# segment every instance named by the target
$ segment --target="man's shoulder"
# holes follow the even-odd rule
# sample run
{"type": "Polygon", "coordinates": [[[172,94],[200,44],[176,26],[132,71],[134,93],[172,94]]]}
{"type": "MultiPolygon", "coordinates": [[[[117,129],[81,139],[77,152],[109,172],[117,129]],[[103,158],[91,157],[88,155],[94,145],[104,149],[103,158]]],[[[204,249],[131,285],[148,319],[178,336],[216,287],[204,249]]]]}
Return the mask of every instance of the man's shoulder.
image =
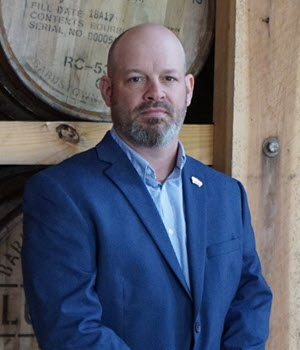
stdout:
{"type": "Polygon", "coordinates": [[[230,176],[218,171],[211,167],[189,156],[187,156],[187,160],[186,165],[190,172],[193,171],[194,173],[199,175],[203,177],[211,182],[215,182],[224,185],[225,183],[232,184],[236,184],[238,181],[230,176]]]}
{"type": "Polygon", "coordinates": [[[79,185],[87,182],[97,174],[97,176],[101,176],[105,167],[107,167],[107,163],[101,162],[98,157],[96,147],[94,147],[86,151],[74,155],[57,164],[40,171],[37,173],[28,181],[27,186],[31,187],[31,186],[35,187],[48,186],[49,184],[56,183],[66,188],[71,187],[73,183],[79,185]]]}
{"type": "Polygon", "coordinates": [[[107,134],[98,144],[91,148],[85,151],[76,154],[70,157],[55,165],[49,167],[41,171],[33,177],[34,179],[39,178],[46,177],[63,180],[65,179],[68,181],[76,181],[80,179],[88,178],[90,174],[96,174],[100,175],[112,158],[112,162],[115,152],[116,154],[114,147],[117,147],[112,139],[107,134]]]}
{"type": "Polygon", "coordinates": [[[219,198],[232,198],[236,199],[240,198],[244,191],[243,185],[236,179],[212,168],[191,157],[187,157],[187,161],[186,163],[187,167],[185,175],[188,178],[195,177],[201,181],[205,187],[206,191],[211,194],[212,198],[218,197],[219,198]]]}

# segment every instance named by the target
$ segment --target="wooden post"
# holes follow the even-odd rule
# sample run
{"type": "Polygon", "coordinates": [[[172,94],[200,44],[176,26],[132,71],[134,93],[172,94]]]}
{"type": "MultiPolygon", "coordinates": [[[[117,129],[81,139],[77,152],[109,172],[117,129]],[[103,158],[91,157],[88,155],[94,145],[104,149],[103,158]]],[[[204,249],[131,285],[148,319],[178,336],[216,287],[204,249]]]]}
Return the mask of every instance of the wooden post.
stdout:
{"type": "MultiPolygon", "coordinates": [[[[215,96],[221,95],[226,96],[223,109],[219,105],[220,101],[215,101],[218,107],[215,111],[216,129],[219,120],[224,116],[225,133],[229,129],[232,120],[232,153],[229,145],[226,151],[225,159],[232,160],[232,175],[242,181],[246,188],[252,215],[252,220],[256,235],[258,250],[261,258],[264,274],[273,291],[274,299],[271,320],[271,331],[267,349],[272,350],[299,350],[300,284],[299,272],[300,268],[299,252],[300,248],[300,143],[299,139],[300,129],[300,1],[264,0],[218,0],[217,5],[217,36],[221,25],[220,8],[225,7],[224,13],[230,14],[229,19],[235,21],[235,36],[230,38],[234,44],[234,62],[227,61],[231,51],[229,47],[224,50],[224,75],[230,82],[215,87],[229,90],[215,93],[215,96]],[[281,147],[279,155],[273,158],[267,157],[262,151],[263,141],[270,137],[278,137],[281,147]],[[233,95],[233,115],[227,114],[228,98],[233,95]],[[233,75],[227,68],[234,64],[233,75]],[[234,85],[229,84],[234,75],[234,85]]],[[[216,64],[222,62],[221,51],[216,50],[216,64]]],[[[223,171],[228,172],[227,163],[223,161],[223,171]]]]}
{"type": "Polygon", "coordinates": [[[214,81],[214,113],[213,117],[215,126],[214,133],[214,168],[229,175],[231,174],[232,148],[232,134],[233,112],[233,96],[234,90],[233,86],[234,80],[234,60],[235,38],[235,1],[229,0],[216,0],[216,21],[215,58],[214,81]]]}

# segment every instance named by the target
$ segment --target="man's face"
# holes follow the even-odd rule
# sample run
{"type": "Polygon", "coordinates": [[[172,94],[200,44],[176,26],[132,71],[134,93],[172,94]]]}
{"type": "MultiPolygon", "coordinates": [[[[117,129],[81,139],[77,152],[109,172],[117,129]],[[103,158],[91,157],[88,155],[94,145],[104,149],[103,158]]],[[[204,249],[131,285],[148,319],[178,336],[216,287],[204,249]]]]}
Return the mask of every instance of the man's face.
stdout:
{"type": "Polygon", "coordinates": [[[137,35],[129,40],[120,42],[116,49],[113,70],[110,80],[109,99],[105,101],[111,108],[112,119],[116,130],[124,139],[137,145],[149,147],[165,145],[169,143],[177,136],[185,117],[187,105],[189,105],[192,97],[193,77],[184,73],[184,55],[182,49],[175,40],[164,33],[159,37],[144,33],[144,35],[137,35]]]}

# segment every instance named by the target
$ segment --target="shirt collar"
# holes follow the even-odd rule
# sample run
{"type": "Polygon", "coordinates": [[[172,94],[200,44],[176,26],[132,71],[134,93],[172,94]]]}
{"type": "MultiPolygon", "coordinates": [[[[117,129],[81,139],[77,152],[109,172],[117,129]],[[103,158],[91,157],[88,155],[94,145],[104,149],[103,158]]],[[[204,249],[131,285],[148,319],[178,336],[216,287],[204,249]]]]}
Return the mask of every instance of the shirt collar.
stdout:
{"type": "MultiPolygon", "coordinates": [[[[147,178],[152,178],[150,179],[155,180],[156,176],[154,169],[149,165],[149,163],[136,152],[126,143],[122,140],[113,127],[110,131],[112,137],[125,153],[129,159],[136,170],[143,180],[145,182],[147,178]]],[[[175,168],[168,178],[168,179],[172,179],[176,178],[180,176],[183,168],[186,161],[186,155],[182,143],[178,140],[178,150],[175,168]]]]}

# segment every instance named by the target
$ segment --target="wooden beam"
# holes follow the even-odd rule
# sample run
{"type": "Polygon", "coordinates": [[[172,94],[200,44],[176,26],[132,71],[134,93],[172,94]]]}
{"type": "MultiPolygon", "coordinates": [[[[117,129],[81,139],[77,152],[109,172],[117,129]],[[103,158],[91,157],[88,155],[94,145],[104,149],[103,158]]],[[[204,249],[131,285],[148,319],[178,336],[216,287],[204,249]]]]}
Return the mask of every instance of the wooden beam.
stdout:
{"type": "Polygon", "coordinates": [[[300,191],[300,117],[300,1],[264,0],[236,0],[236,30],[235,45],[233,149],[232,156],[232,175],[242,181],[247,189],[259,251],[265,276],[273,291],[274,299],[271,320],[271,331],[267,349],[272,350],[299,350],[300,286],[299,272],[300,268],[299,252],[300,248],[300,191]],[[278,137],[282,149],[277,157],[269,158],[262,151],[263,141],[270,137],[278,137]]]}
{"type": "Polygon", "coordinates": [[[235,1],[231,0],[216,0],[216,27],[215,50],[214,86],[214,107],[213,116],[215,128],[214,131],[214,168],[229,175],[231,174],[232,150],[232,136],[233,114],[234,82],[234,61],[235,39],[235,1]]]}
{"type": "MultiPolygon", "coordinates": [[[[55,164],[75,154],[86,150],[96,145],[102,138],[107,131],[112,127],[112,123],[80,122],[22,122],[0,121],[0,164],[28,165],[39,164],[55,164]]],[[[186,153],[208,165],[212,165],[213,157],[213,125],[184,125],[180,134],[180,138],[184,144],[186,153]]]]}

